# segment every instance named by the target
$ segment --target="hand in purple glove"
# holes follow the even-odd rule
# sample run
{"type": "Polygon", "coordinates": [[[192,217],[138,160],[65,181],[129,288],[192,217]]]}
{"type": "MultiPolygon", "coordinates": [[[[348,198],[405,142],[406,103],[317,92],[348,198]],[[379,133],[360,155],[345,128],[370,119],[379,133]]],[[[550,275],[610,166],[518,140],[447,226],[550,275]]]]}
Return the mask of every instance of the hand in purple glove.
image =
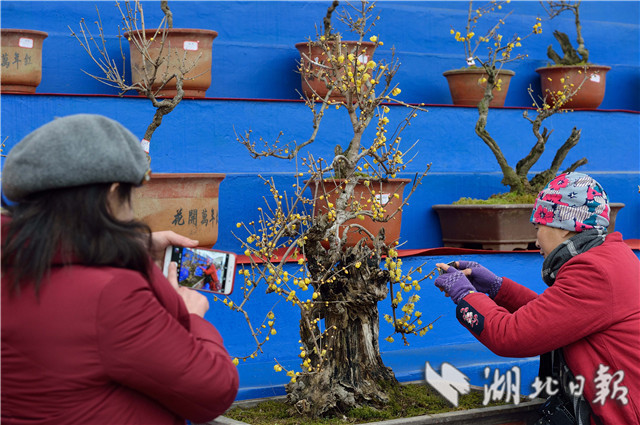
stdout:
{"type": "Polygon", "coordinates": [[[436,278],[434,283],[436,287],[446,292],[447,295],[451,297],[452,301],[456,304],[469,293],[475,291],[473,286],[461,271],[442,263],[439,263],[435,265],[444,270],[443,274],[436,278]]]}
{"type": "Polygon", "coordinates": [[[476,262],[470,261],[457,261],[458,269],[464,271],[469,268],[470,272],[465,272],[469,280],[476,290],[488,294],[493,299],[497,294],[502,284],[503,279],[490,271],[476,262]]]}

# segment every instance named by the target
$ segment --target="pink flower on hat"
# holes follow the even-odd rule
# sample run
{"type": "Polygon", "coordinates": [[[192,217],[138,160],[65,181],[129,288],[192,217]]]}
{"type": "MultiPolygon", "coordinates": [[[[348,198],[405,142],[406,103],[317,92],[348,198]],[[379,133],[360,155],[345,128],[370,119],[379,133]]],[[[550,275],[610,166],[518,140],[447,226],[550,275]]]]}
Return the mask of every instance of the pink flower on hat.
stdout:
{"type": "Polygon", "coordinates": [[[588,229],[592,229],[593,227],[592,225],[588,225],[581,222],[578,222],[576,219],[575,226],[575,231],[577,232],[581,232],[588,229]]]}
{"type": "Polygon", "coordinates": [[[602,193],[595,190],[591,187],[588,187],[587,190],[587,200],[591,201],[595,199],[593,198],[596,196],[601,196],[602,194],[602,193]]]}
{"type": "Polygon", "coordinates": [[[543,201],[547,201],[552,203],[554,204],[568,206],[568,204],[564,202],[561,201],[563,195],[559,194],[544,194],[542,198],[543,201]]]}
{"type": "Polygon", "coordinates": [[[560,190],[560,189],[568,186],[569,182],[569,181],[566,177],[566,173],[558,176],[553,180],[549,183],[549,187],[554,190],[560,190]]]}
{"type": "Polygon", "coordinates": [[[554,212],[539,205],[534,213],[534,222],[545,225],[553,221],[554,216],[554,212]]]}

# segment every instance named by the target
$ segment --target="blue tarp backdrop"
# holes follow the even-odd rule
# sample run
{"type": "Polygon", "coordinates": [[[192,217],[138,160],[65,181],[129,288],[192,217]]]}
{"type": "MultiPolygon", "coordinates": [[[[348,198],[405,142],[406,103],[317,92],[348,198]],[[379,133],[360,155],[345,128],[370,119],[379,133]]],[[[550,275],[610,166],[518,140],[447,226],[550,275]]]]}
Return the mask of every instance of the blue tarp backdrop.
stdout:
{"type": "MultiPolygon", "coordinates": [[[[175,27],[210,29],[220,33],[213,43],[212,83],[204,99],[186,99],[162,122],[151,143],[152,168],[156,172],[214,172],[227,174],[220,188],[219,249],[240,253],[240,244],[231,232],[238,221],[253,221],[269,192],[258,177],[272,178],[285,189],[295,182],[296,163],[271,159],[253,160],[235,137],[251,129],[253,138],[275,139],[282,130],[282,140],[306,140],[312,132],[311,113],[299,99],[300,77],[295,71],[299,54],[293,45],[314,36],[331,1],[172,1],[175,27]]],[[[489,148],[473,133],[478,110],[471,107],[453,107],[443,71],[465,66],[464,50],[449,32],[452,27],[460,31],[466,23],[467,2],[423,1],[381,1],[375,7],[381,18],[372,31],[384,44],[375,52],[375,59],[390,60],[393,48],[401,64],[395,80],[402,90],[399,98],[408,103],[425,103],[429,112],[419,113],[403,136],[405,149],[417,141],[414,159],[402,176],[411,178],[431,164],[431,169],[404,212],[401,236],[405,249],[435,248],[442,245],[438,219],[430,206],[454,201],[463,196],[482,198],[508,189],[501,184],[501,172],[489,148]]],[[[580,6],[583,34],[592,62],[609,66],[606,95],[600,108],[555,115],[544,123],[553,133],[534,173],[545,169],[574,126],[582,130],[579,144],[566,156],[565,167],[585,156],[589,162],[580,169],[600,181],[613,201],[625,203],[615,225],[626,239],[640,239],[640,46],[640,3],[633,1],[610,2],[588,1],[580,6]]],[[[1,130],[6,152],[32,130],[58,116],[80,113],[100,113],[120,122],[141,138],[155,111],[148,100],[129,94],[123,98],[82,71],[99,75],[99,70],[72,35],[83,18],[94,31],[98,8],[111,56],[119,62],[118,26],[121,20],[114,1],[87,1],[60,2],[1,1],[1,27],[47,31],[43,53],[43,77],[35,95],[1,95],[1,130]]],[[[420,308],[426,320],[442,316],[425,337],[410,339],[410,346],[383,341],[392,329],[381,319],[380,343],[385,363],[404,381],[422,379],[427,360],[437,369],[445,361],[459,368],[476,385],[490,384],[484,376],[485,365],[505,371],[516,365],[521,368],[524,395],[537,371],[537,358],[506,359],[493,355],[456,321],[453,304],[429,283],[422,286],[420,308]]],[[[529,33],[538,16],[543,18],[543,33],[525,40],[520,51],[528,57],[507,66],[515,72],[504,107],[491,109],[487,126],[512,166],[529,152],[535,139],[523,112],[535,113],[527,88],[539,95],[540,85],[536,68],[547,65],[547,45],[561,50],[551,33],[557,28],[576,40],[572,14],[566,13],[548,22],[539,1],[509,3],[500,13],[514,10],[501,31],[506,36],[529,33]]],[[[298,365],[298,325],[294,308],[264,294],[257,294],[250,310],[257,317],[274,308],[278,333],[264,346],[265,354],[240,364],[241,388],[239,399],[283,393],[288,377],[273,370],[275,356],[286,367],[298,365]]],[[[534,252],[494,254],[468,254],[461,258],[472,259],[541,293],[545,287],[539,276],[542,258],[534,252]]],[[[232,355],[247,355],[254,349],[244,319],[217,302],[206,317],[219,328],[232,355]]],[[[332,157],[335,145],[349,143],[350,125],[344,110],[329,109],[322,123],[316,141],[307,151],[318,157],[332,157]]],[[[406,267],[426,262],[429,269],[456,256],[418,256],[405,258],[406,267]]],[[[143,2],[148,26],[161,22],[160,2],[143,2]]],[[[391,104],[390,129],[401,123],[409,110],[391,104]]],[[[389,312],[388,300],[379,303],[381,315],[389,312]]],[[[239,290],[231,299],[240,300],[239,290]]]]}

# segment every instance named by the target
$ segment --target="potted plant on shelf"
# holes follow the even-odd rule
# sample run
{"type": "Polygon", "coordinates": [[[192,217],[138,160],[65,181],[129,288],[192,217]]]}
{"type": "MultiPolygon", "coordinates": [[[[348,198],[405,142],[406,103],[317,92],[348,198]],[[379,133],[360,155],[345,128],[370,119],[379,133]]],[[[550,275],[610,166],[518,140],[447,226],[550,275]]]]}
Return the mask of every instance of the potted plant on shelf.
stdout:
{"type": "MultiPolygon", "coordinates": [[[[494,196],[485,201],[473,200],[469,198],[463,199],[452,205],[432,205],[440,220],[444,246],[506,250],[534,248],[536,238],[534,230],[529,221],[535,197],[547,182],[557,175],[567,154],[580,140],[581,130],[574,128],[564,143],[559,147],[553,160],[547,169],[529,179],[529,173],[544,152],[552,132],[543,126],[543,121],[561,111],[565,106],[582,89],[587,77],[576,83],[565,81],[561,90],[549,93],[542,100],[536,100],[530,87],[529,90],[537,115],[533,118],[529,117],[528,111],[524,110],[523,117],[531,124],[534,140],[531,150],[513,167],[509,164],[498,143],[487,130],[490,103],[494,96],[494,89],[500,84],[499,73],[503,61],[510,60],[511,50],[517,45],[513,42],[521,39],[516,35],[505,47],[496,44],[496,49],[504,49],[500,56],[490,47],[489,60],[481,63],[487,75],[487,82],[482,99],[478,104],[478,118],[475,124],[475,134],[490,148],[498,163],[503,176],[502,183],[510,188],[508,193],[494,196]]],[[[625,204],[612,204],[610,232],[614,229],[616,212],[625,204]]],[[[582,158],[571,165],[565,172],[570,172],[587,163],[587,158],[582,158]]],[[[541,32],[540,21],[533,26],[532,34],[541,32]]],[[[501,38],[496,32],[492,37],[501,38]]]]}
{"type": "Polygon", "coordinates": [[[527,55],[518,55],[511,57],[512,50],[516,47],[520,47],[521,38],[515,38],[504,45],[502,36],[497,32],[512,12],[508,13],[485,32],[483,36],[476,36],[477,25],[481,17],[486,16],[502,9],[503,5],[509,3],[511,0],[497,1],[493,0],[481,7],[474,9],[472,0],[469,2],[466,26],[462,32],[452,27],[450,31],[456,41],[463,44],[466,61],[466,67],[447,71],[443,73],[448,82],[453,104],[459,106],[476,106],[483,97],[488,77],[484,67],[484,63],[492,63],[498,67],[495,71],[497,84],[493,85],[495,90],[489,106],[504,106],[505,100],[511,79],[515,72],[501,67],[508,62],[516,60],[527,55]],[[476,54],[477,49],[486,42],[489,54],[487,60],[481,60],[476,54]],[[507,60],[496,60],[496,55],[509,55],[507,60]]]}
{"type": "Polygon", "coordinates": [[[551,66],[541,67],[535,70],[540,74],[541,87],[543,96],[561,91],[564,83],[577,84],[584,80],[584,75],[588,75],[580,91],[573,96],[571,100],[564,105],[565,108],[581,109],[596,109],[602,102],[605,94],[606,84],[606,73],[611,69],[609,66],[595,65],[589,62],[589,52],[586,48],[582,34],[582,26],[580,20],[579,9],[581,1],[553,1],[541,2],[551,20],[565,11],[573,12],[577,38],[577,48],[574,49],[567,35],[555,29],[553,35],[560,45],[563,53],[562,58],[550,45],[547,50],[547,56],[555,63],[551,66]]]}
{"type": "MultiPolygon", "coordinates": [[[[167,79],[163,76],[168,76],[184,70],[184,77],[182,81],[182,88],[185,97],[203,98],[211,83],[212,55],[212,42],[218,35],[217,31],[210,30],[173,27],[173,15],[168,6],[168,1],[162,0],[161,8],[165,15],[166,23],[166,28],[158,29],[132,28],[127,26],[124,36],[129,41],[132,79],[133,83],[140,82],[144,85],[149,85],[148,81],[154,80],[150,87],[155,90],[158,97],[174,97],[177,92],[177,79],[167,79]],[[161,64],[158,68],[155,65],[160,59],[161,64]],[[162,75],[161,79],[157,79],[157,74],[162,75]],[[184,64],[189,64],[188,68],[184,68],[184,64]]],[[[136,6],[142,14],[140,3],[136,1],[136,6]]],[[[127,10],[128,15],[131,16],[132,10],[127,10]]]]}
{"type": "Polygon", "coordinates": [[[34,93],[42,78],[42,52],[44,39],[49,35],[45,32],[33,30],[1,28],[1,42],[0,51],[1,55],[0,78],[0,93],[34,93]]]}
{"type": "Polygon", "coordinates": [[[332,32],[331,17],[340,1],[334,0],[323,20],[323,34],[316,34],[317,41],[310,39],[306,42],[302,42],[295,45],[301,56],[298,70],[301,76],[302,94],[307,98],[323,99],[328,95],[331,100],[345,100],[345,94],[340,87],[334,87],[335,82],[340,80],[342,76],[336,73],[342,70],[332,68],[329,62],[332,58],[343,58],[356,57],[358,64],[366,64],[372,59],[378,43],[361,39],[357,40],[342,40],[341,34],[332,32]]]}
{"type": "MultiPolygon", "coordinates": [[[[141,142],[148,155],[152,138],[155,131],[161,124],[164,116],[171,112],[184,98],[187,81],[196,77],[186,77],[198,68],[202,53],[194,57],[185,49],[182,55],[176,54],[175,45],[172,49],[167,35],[171,32],[166,23],[172,21],[172,15],[165,1],[162,5],[165,16],[157,29],[150,30],[145,27],[144,12],[141,3],[137,0],[132,4],[125,1],[123,10],[118,2],[116,5],[121,15],[124,30],[132,50],[131,55],[147,59],[139,63],[138,78],[128,84],[125,68],[119,69],[107,50],[105,37],[98,12],[98,34],[95,38],[83,19],[80,23],[80,34],[72,33],[91,58],[100,68],[104,75],[87,74],[105,84],[118,89],[121,96],[130,91],[136,91],[150,100],[156,110],[141,142]],[[171,83],[176,88],[167,89],[171,83]],[[94,41],[101,40],[101,44],[94,41]]],[[[133,203],[136,216],[150,226],[153,231],[170,230],[198,240],[202,246],[214,246],[218,236],[218,197],[219,185],[226,175],[218,173],[153,173],[149,182],[134,191],[133,203]]],[[[131,73],[136,74],[133,64],[131,73]]],[[[122,63],[127,63],[123,54],[122,63]]],[[[209,67],[205,74],[211,72],[209,67]]]]}
{"type": "MultiPolygon", "coordinates": [[[[396,248],[399,242],[382,227],[374,233],[363,225],[368,220],[384,225],[397,218],[427,171],[416,175],[408,194],[403,197],[402,188],[380,189],[382,184],[405,169],[407,149],[400,150],[400,134],[414,116],[418,107],[413,106],[394,134],[387,133],[391,108],[385,103],[393,102],[409,106],[395,98],[401,90],[391,82],[399,66],[393,55],[390,62],[359,61],[355,51],[336,56],[333,41],[320,35],[315,42],[326,54],[325,67],[316,73],[336,76],[323,99],[314,94],[305,100],[313,116],[311,133],[305,142],[281,144],[278,139],[257,146],[249,131],[237,137],[253,158],[268,157],[295,160],[306,173],[296,172],[293,192],[277,187],[273,179],[263,178],[271,193],[267,207],[259,209],[259,218],[254,222],[236,224],[246,235],[236,235],[249,261],[240,272],[245,278],[242,301],[226,305],[245,316],[250,331],[257,344],[255,351],[235,361],[255,358],[270,334],[275,334],[276,317],[270,311],[262,326],[255,327],[244,307],[255,290],[262,289],[299,308],[300,338],[300,368],[277,362],[273,369],[286,373],[292,379],[287,385],[288,401],[297,408],[300,414],[313,416],[337,414],[353,407],[385,404],[388,399],[384,385],[398,385],[393,372],[385,366],[380,355],[378,302],[390,297],[393,313],[386,318],[393,326],[392,335],[425,334],[430,325],[415,308],[419,296],[411,294],[430,273],[419,279],[412,279],[413,270],[403,272],[396,248]],[[332,159],[316,158],[307,148],[315,142],[323,117],[345,111],[353,131],[336,148],[332,159]],[[345,100],[330,100],[332,90],[339,90],[345,100]],[[359,234],[355,246],[349,246],[350,232],[359,234]],[[359,196],[355,188],[361,182],[365,190],[359,196]],[[376,133],[364,131],[372,124],[376,125],[376,133]]],[[[359,47],[371,28],[373,6],[363,1],[357,11],[339,14],[339,19],[357,34],[359,47]]],[[[374,36],[368,39],[373,43],[382,43],[374,36]]]]}

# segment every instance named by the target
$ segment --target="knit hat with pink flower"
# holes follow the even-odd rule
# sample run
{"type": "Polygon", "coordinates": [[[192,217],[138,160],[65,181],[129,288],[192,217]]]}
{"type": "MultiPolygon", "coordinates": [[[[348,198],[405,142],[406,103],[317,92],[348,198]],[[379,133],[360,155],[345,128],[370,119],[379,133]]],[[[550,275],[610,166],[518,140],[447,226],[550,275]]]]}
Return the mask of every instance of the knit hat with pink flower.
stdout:
{"type": "Polygon", "coordinates": [[[588,175],[581,173],[573,172],[559,175],[555,178],[538,194],[530,220],[533,223],[577,232],[581,232],[588,229],[596,229],[603,230],[608,227],[610,210],[608,197],[600,184],[588,175]]]}

